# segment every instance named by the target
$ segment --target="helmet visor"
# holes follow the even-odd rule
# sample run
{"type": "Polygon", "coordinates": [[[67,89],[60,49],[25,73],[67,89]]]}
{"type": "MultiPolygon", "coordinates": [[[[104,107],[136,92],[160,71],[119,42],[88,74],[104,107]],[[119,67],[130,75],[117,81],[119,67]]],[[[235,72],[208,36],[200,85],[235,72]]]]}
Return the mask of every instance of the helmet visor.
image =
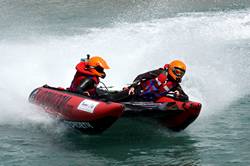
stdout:
{"type": "Polygon", "coordinates": [[[185,73],[186,72],[182,69],[178,68],[174,67],[176,68],[173,68],[173,72],[177,77],[182,78],[185,73]]]}
{"type": "Polygon", "coordinates": [[[96,65],[95,70],[100,73],[104,73],[104,68],[100,67],[102,66],[97,66],[96,65]]]}

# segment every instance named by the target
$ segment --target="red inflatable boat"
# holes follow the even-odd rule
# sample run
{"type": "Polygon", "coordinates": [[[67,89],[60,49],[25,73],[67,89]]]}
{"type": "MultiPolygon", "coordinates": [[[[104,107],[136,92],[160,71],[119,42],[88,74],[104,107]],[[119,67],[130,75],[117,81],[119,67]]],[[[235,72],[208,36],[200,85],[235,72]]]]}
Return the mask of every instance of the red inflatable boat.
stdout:
{"type": "Polygon", "coordinates": [[[45,85],[45,86],[36,89],[30,94],[29,99],[30,102],[40,106],[47,112],[57,118],[63,121],[70,126],[83,132],[90,133],[100,133],[108,128],[122,115],[124,108],[125,107],[121,104],[111,102],[107,102],[97,101],[86,97],[71,93],[63,89],[59,89],[50,87],[45,85]]]}
{"type": "Polygon", "coordinates": [[[171,97],[163,97],[156,101],[158,102],[147,102],[143,101],[137,102],[136,101],[117,103],[111,102],[107,102],[104,100],[96,100],[80,95],[69,92],[63,89],[55,88],[46,85],[36,89],[30,94],[29,100],[33,103],[42,107],[47,112],[63,121],[72,127],[77,129],[83,132],[92,133],[100,133],[105,130],[113,124],[120,116],[133,118],[140,117],[146,117],[157,120],[163,125],[172,130],[177,131],[183,130],[197,118],[200,112],[201,108],[201,104],[197,102],[187,101],[179,101],[171,97]]]}

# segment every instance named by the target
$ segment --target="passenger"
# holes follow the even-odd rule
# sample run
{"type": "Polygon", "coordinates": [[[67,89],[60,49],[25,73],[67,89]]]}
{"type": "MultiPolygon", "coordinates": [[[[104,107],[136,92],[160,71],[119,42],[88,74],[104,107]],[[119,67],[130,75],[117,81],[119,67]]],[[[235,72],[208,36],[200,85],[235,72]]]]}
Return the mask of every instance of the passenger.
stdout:
{"type": "Polygon", "coordinates": [[[182,100],[188,100],[188,96],[185,94],[180,85],[181,82],[186,70],[186,66],[182,61],[178,60],[174,60],[169,64],[165,64],[163,68],[159,68],[159,69],[147,72],[143,74],[138,75],[130,86],[126,88],[122,91],[115,94],[111,97],[113,101],[128,101],[132,100],[155,101],[160,98],[160,97],[165,96],[171,92],[173,92],[175,98],[182,100]]]}
{"type": "Polygon", "coordinates": [[[97,96],[96,92],[96,88],[100,81],[99,78],[105,79],[106,74],[104,71],[104,69],[108,69],[110,68],[107,63],[104,59],[98,56],[94,56],[90,58],[89,57],[84,61],[82,61],[76,65],[76,73],[69,89],[68,90],[72,92],[89,96],[94,98],[97,96]]]}

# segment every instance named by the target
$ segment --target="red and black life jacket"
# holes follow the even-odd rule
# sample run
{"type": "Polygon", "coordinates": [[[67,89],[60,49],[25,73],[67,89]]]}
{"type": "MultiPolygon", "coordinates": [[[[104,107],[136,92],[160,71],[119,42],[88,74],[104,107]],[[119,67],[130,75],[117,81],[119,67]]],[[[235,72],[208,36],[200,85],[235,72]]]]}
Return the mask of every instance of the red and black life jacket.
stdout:
{"type": "Polygon", "coordinates": [[[78,85],[79,86],[80,86],[84,79],[89,78],[93,80],[94,80],[95,84],[94,88],[87,90],[87,91],[90,95],[94,95],[96,92],[96,88],[100,81],[98,77],[94,75],[89,71],[87,69],[87,63],[85,62],[81,62],[77,64],[76,68],[77,72],[76,73],[69,89],[69,90],[73,92],[77,92],[78,85]]]}
{"type": "Polygon", "coordinates": [[[178,83],[169,79],[167,69],[168,66],[165,66],[165,70],[161,69],[158,69],[163,71],[158,75],[158,76],[154,78],[141,83],[141,86],[142,90],[140,96],[141,96],[146,99],[150,100],[154,100],[158,98],[167,94],[172,89],[178,85],[178,83]]]}

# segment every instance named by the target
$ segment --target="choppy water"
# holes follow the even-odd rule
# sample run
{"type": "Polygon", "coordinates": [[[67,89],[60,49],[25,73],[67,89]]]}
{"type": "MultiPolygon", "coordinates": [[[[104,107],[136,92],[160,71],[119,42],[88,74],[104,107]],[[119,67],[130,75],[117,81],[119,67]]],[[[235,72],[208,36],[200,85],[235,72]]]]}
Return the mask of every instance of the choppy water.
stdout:
{"type": "Polygon", "coordinates": [[[1,0],[0,5],[0,79],[0,99],[1,103],[0,126],[0,165],[250,165],[250,133],[249,129],[250,119],[249,107],[250,51],[250,3],[246,0],[212,1],[206,0],[180,1],[176,0],[164,1],[102,1],[98,0],[90,1],[34,1],[30,0],[18,1],[9,1],[1,0]],[[193,100],[202,102],[203,109],[199,118],[184,131],[179,133],[173,133],[156,125],[145,122],[121,119],[102,135],[94,136],[83,135],[67,129],[37,110],[27,102],[27,97],[33,89],[46,83],[50,85],[67,87],[71,81],[74,73],[74,65],[87,53],[101,55],[106,58],[112,68],[104,82],[119,88],[132,81],[136,74],[159,67],[171,60],[176,58],[184,60],[187,64],[188,70],[183,83],[183,87],[193,100]]]}

